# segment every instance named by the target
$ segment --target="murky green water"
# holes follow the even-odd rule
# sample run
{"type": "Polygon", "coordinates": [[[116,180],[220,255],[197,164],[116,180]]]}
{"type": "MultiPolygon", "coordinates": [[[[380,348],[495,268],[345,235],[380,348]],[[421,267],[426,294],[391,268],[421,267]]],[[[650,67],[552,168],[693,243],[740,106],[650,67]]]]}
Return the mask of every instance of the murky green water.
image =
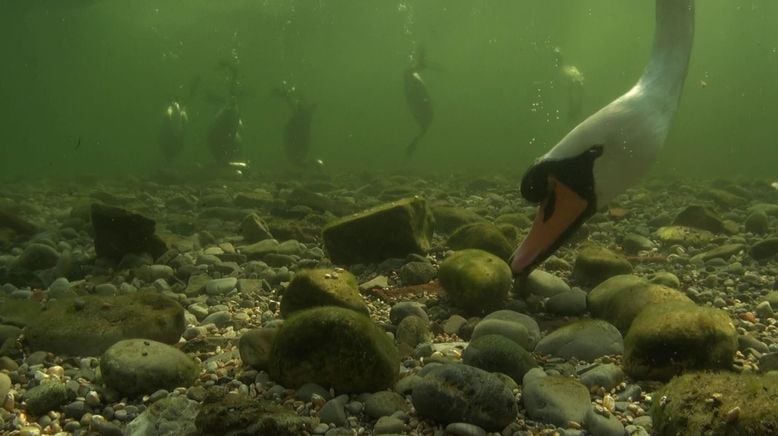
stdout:
{"type": "MultiPolygon", "coordinates": [[[[317,107],[311,126],[310,158],[322,158],[330,168],[431,168],[442,171],[475,168],[520,173],[576,123],[570,119],[571,87],[559,64],[575,66],[583,77],[580,97],[580,117],[591,113],[629,88],[638,77],[648,56],[653,30],[653,2],[594,1],[384,0],[296,1],[4,0],[0,5],[0,176],[147,173],[165,164],[158,143],[159,124],[170,98],[186,105],[190,121],[185,144],[173,165],[187,167],[212,161],[206,145],[207,132],[227,94],[228,82],[218,64],[227,60],[237,66],[243,142],[239,158],[249,160],[255,168],[275,168],[287,165],[281,146],[290,108],[272,92],[286,80],[317,107]],[[402,152],[417,128],[404,100],[403,73],[415,44],[426,46],[429,68],[423,72],[435,112],[433,123],[412,160],[406,163],[402,152]]],[[[681,105],[656,171],[684,177],[773,177],[778,160],[778,30],[778,2],[771,0],[708,0],[698,2],[695,47],[681,105]]]]}

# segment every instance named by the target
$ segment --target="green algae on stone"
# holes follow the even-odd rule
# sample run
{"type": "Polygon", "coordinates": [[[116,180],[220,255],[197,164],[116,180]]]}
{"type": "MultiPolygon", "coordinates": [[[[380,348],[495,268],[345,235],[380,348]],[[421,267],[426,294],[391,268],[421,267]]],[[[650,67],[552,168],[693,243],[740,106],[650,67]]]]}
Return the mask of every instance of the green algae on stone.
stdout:
{"type": "Polygon", "coordinates": [[[732,435],[734,436],[759,435],[774,435],[778,433],[778,380],[775,376],[740,373],[720,372],[722,373],[695,373],[685,374],[675,378],[653,395],[654,400],[650,411],[655,434],[662,436],[732,435]]]}
{"type": "Polygon", "coordinates": [[[751,257],[757,260],[764,260],[772,257],[778,254],[778,238],[768,238],[757,242],[751,247],[750,252],[751,257]]]}
{"type": "Polygon", "coordinates": [[[688,370],[704,370],[729,369],[733,363],[734,355],[737,350],[737,332],[728,314],[722,310],[680,302],[669,302],[661,304],[650,304],[636,316],[625,337],[624,368],[626,373],[637,379],[667,380],[688,370]]]}
{"type": "Polygon", "coordinates": [[[501,228],[494,224],[487,222],[479,222],[466,225],[459,228],[448,238],[447,244],[454,250],[475,249],[483,250],[507,261],[513,252],[514,244],[510,241],[506,237],[501,228]]]}
{"type": "Polygon", "coordinates": [[[611,277],[618,275],[631,273],[633,268],[629,261],[625,258],[606,248],[601,246],[590,244],[581,249],[576,259],[573,271],[573,276],[576,280],[585,285],[596,285],[611,277]]]}
{"type": "Polygon", "coordinates": [[[615,326],[622,332],[627,332],[636,316],[647,307],[667,302],[677,302],[693,304],[692,300],[680,291],[658,284],[642,282],[630,287],[625,285],[620,291],[607,295],[600,295],[597,299],[598,309],[591,311],[615,326]]]}
{"type": "Polygon", "coordinates": [[[106,385],[126,396],[136,396],[144,394],[151,394],[160,389],[170,390],[182,386],[187,387],[191,385],[199,374],[200,366],[189,356],[178,349],[169,345],[146,339],[129,339],[120,341],[113,345],[101,356],[100,367],[102,378],[106,385]]]}
{"type": "Polygon", "coordinates": [[[432,210],[435,220],[436,230],[446,233],[452,232],[465,225],[485,221],[483,217],[477,213],[471,210],[452,206],[433,206],[432,210]]]}
{"type": "Polygon", "coordinates": [[[441,285],[454,305],[472,314],[485,313],[498,308],[503,304],[507,297],[512,283],[512,274],[508,265],[503,260],[492,254],[482,250],[474,249],[468,249],[456,252],[447,258],[441,263],[438,273],[438,277],[441,285]]]}
{"type": "Polygon", "coordinates": [[[706,206],[696,205],[691,205],[680,211],[673,221],[673,225],[690,227],[715,233],[726,233],[726,228],[722,218],[715,212],[706,206]]]}
{"type": "Polygon", "coordinates": [[[304,309],[321,306],[336,306],[350,309],[368,315],[368,307],[359,292],[357,280],[350,272],[341,269],[320,268],[316,269],[308,269],[297,272],[284,292],[280,306],[282,316],[287,317],[293,313],[304,309]]]}
{"type": "Polygon", "coordinates": [[[681,244],[685,246],[698,246],[706,244],[713,239],[714,235],[709,231],[683,226],[671,225],[673,226],[663,226],[656,230],[655,234],[657,237],[663,244],[668,245],[681,244]]]}
{"type": "Polygon", "coordinates": [[[35,322],[27,325],[24,332],[26,340],[32,350],[43,350],[60,354],[80,356],[94,356],[102,354],[109,347],[120,340],[134,338],[149,339],[169,344],[177,343],[185,328],[184,310],[175,300],[154,292],[139,292],[120,296],[104,296],[92,295],[63,299],[49,305],[44,315],[38,316],[35,322]]]}
{"type": "Polygon", "coordinates": [[[519,385],[527,371],[537,366],[536,362],[530,353],[511,339],[495,334],[487,334],[472,340],[465,349],[462,356],[464,364],[476,367],[487,371],[504,373],[513,379],[519,385]]]}
{"type": "Polygon", "coordinates": [[[352,310],[331,306],[326,306],[297,312],[285,321],[274,339],[270,355],[269,370],[274,380],[287,387],[294,388],[310,382],[333,388],[340,393],[350,393],[373,392],[390,387],[399,375],[399,354],[390,337],[367,317],[352,310]]]}
{"type": "Polygon", "coordinates": [[[251,399],[237,393],[215,394],[209,393],[200,409],[195,420],[195,425],[203,436],[239,435],[248,436],[296,436],[310,433],[313,426],[312,418],[298,416],[293,410],[271,401],[259,399],[251,399]]]}
{"type": "Polygon", "coordinates": [[[334,221],[325,226],[322,232],[324,246],[332,262],[339,264],[349,264],[379,262],[392,257],[402,258],[411,253],[424,253],[429,250],[434,228],[434,219],[426,201],[418,196],[381,205],[356,214],[350,215],[334,221]]]}

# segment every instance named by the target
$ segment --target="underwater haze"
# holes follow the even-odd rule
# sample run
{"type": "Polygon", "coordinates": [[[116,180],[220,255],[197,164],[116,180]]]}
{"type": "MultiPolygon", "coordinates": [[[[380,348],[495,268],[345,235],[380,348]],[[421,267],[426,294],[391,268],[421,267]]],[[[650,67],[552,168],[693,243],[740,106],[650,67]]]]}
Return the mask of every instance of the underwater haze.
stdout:
{"type": "MultiPolygon", "coordinates": [[[[177,165],[195,165],[211,161],[206,142],[208,129],[229,91],[221,63],[234,64],[240,87],[237,97],[243,124],[240,158],[261,169],[287,166],[281,144],[290,108],[272,92],[287,82],[317,106],[310,130],[310,155],[332,168],[506,171],[520,175],[529,164],[558,141],[576,123],[631,87],[648,59],[653,33],[654,2],[593,1],[427,0],[256,1],[44,0],[6,0],[0,4],[0,51],[4,54],[0,76],[0,172],[3,178],[127,174],[143,175],[166,164],[157,142],[163,109],[174,99],[186,106],[190,125],[177,165]],[[423,75],[434,109],[434,119],[411,161],[402,152],[418,128],[406,105],[402,79],[412,51],[423,45],[428,66],[423,75]],[[580,75],[578,102],[574,102],[560,62],[573,66],[580,75]]],[[[690,68],[681,103],[655,171],[683,177],[773,177],[778,163],[778,81],[778,3],[772,0],[707,0],[698,3],[697,26],[690,68]]]]}

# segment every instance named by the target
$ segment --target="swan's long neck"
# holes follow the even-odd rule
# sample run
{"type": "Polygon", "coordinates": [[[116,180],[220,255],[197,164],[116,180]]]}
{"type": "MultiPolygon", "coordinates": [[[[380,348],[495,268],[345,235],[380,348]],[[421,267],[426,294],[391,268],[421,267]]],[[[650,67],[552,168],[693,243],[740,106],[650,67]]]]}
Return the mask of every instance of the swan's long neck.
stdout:
{"type": "Polygon", "coordinates": [[[662,108],[672,114],[677,108],[686,76],[692,47],[694,30],[694,0],[656,0],[656,24],[653,48],[649,62],[634,89],[646,97],[658,100],[662,108]]]}

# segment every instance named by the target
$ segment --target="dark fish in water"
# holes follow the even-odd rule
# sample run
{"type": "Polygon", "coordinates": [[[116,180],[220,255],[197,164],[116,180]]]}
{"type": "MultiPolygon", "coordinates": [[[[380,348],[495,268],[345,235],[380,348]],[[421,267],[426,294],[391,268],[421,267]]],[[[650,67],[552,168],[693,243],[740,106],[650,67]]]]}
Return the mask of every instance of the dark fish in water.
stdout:
{"type": "Polygon", "coordinates": [[[320,166],[324,164],[320,159],[312,160],[308,157],[310,151],[311,133],[311,129],[314,112],[317,107],[316,103],[307,103],[300,96],[294,86],[284,83],[284,87],[275,89],[275,94],[284,97],[289,105],[291,110],[291,114],[285,126],[283,137],[283,146],[285,155],[288,161],[295,166],[302,167],[320,166]]]}
{"type": "Polygon", "coordinates": [[[242,140],[240,132],[243,125],[236,99],[232,98],[227,104],[220,109],[210,127],[208,132],[207,143],[212,155],[217,162],[224,164],[234,161],[240,150],[240,145],[242,140]]]}
{"type": "Polygon", "coordinates": [[[207,143],[212,155],[219,164],[226,164],[235,160],[239,153],[242,140],[241,133],[243,124],[238,105],[238,95],[240,91],[240,83],[238,79],[238,70],[235,64],[225,61],[220,61],[217,67],[225,69],[227,73],[228,87],[228,97],[226,102],[218,112],[208,131],[207,143]]]}
{"type": "Polygon", "coordinates": [[[171,162],[180,152],[184,145],[185,135],[188,122],[188,118],[186,110],[184,106],[174,100],[165,109],[159,131],[159,146],[167,162],[171,162]]]}
{"type": "Polygon", "coordinates": [[[421,75],[421,71],[426,67],[426,54],[423,48],[420,48],[416,54],[412,55],[411,63],[404,73],[404,80],[406,99],[409,108],[414,118],[419,126],[419,131],[406,148],[405,153],[408,158],[416,151],[419,142],[425,135],[433,119],[433,111],[430,96],[425,83],[421,75]]]}

